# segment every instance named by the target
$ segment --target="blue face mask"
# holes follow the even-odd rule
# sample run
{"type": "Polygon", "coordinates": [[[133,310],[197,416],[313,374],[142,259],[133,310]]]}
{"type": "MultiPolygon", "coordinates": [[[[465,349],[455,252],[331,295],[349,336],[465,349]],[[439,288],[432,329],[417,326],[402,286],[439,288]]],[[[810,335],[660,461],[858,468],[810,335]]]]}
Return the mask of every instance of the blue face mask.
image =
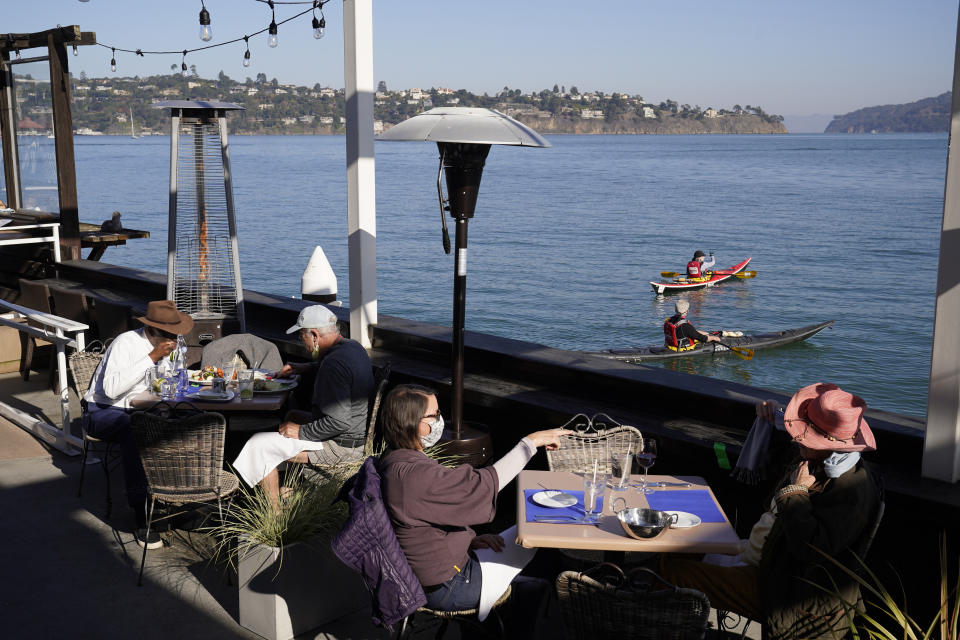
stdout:
{"type": "Polygon", "coordinates": [[[422,445],[424,449],[428,448],[436,444],[442,436],[444,428],[444,422],[442,416],[438,414],[437,416],[433,421],[429,423],[430,429],[430,433],[420,438],[422,445]]]}

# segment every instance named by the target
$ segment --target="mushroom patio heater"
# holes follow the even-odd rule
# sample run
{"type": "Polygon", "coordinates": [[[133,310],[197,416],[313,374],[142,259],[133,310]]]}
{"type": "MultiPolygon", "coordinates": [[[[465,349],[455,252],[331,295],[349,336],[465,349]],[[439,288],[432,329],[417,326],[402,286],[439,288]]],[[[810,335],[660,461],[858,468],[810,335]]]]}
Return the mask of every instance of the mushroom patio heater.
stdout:
{"type": "Polygon", "coordinates": [[[233,331],[245,332],[243,300],[226,123],[226,111],[244,109],[238,105],[219,102],[185,101],[167,101],[154,104],[155,108],[171,109],[171,149],[167,273],[167,296],[176,303],[177,308],[194,317],[194,329],[186,337],[189,362],[198,361],[202,345],[233,331]]]}
{"type": "Polygon", "coordinates": [[[451,428],[444,438],[449,444],[446,451],[467,456],[469,461],[481,462],[491,454],[489,434],[463,424],[464,330],[467,263],[467,245],[468,223],[474,214],[483,167],[491,144],[534,147],[551,147],[548,141],[527,126],[495,110],[464,107],[445,107],[431,109],[393,127],[379,136],[379,140],[436,142],[440,153],[437,187],[442,219],[444,251],[449,254],[450,246],[444,212],[449,211],[456,224],[455,235],[454,284],[451,365],[451,428]],[[449,199],[444,198],[442,188],[442,173],[446,175],[449,199]]]}

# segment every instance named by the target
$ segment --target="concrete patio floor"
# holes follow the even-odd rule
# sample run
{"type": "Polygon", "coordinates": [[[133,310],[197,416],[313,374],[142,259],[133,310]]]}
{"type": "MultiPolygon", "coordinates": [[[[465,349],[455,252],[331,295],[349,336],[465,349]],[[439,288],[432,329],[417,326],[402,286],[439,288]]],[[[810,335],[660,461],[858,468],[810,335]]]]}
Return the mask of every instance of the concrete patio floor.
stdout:
{"type": "MultiPolygon", "coordinates": [[[[137,638],[143,640],[178,638],[261,638],[238,624],[238,592],[235,572],[210,561],[214,542],[208,535],[178,530],[163,533],[164,549],[148,552],[143,587],[136,585],[142,549],[134,542],[131,515],[123,494],[122,471],[118,468],[111,475],[113,514],[106,517],[105,480],[99,464],[88,464],[81,498],[77,496],[80,473],[80,456],[63,453],[0,416],[0,562],[5,580],[0,581],[0,638],[137,638]]],[[[0,374],[0,399],[34,417],[58,425],[60,413],[57,397],[47,389],[47,375],[35,374],[25,384],[17,373],[0,374]]],[[[391,634],[372,625],[368,606],[302,636],[298,640],[342,640],[391,638],[391,634]]],[[[543,638],[564,638],[564,628],[556,614],[537,635],[543,638]]],[[[760,638],[759,624],[752,624],[746,638],[760,638]]],[[[71,392],[71,415],[79,417],[79,404],[71,392]]],[[[459,638],[457,627],[452,625],[444,638],[459,638]]]]}

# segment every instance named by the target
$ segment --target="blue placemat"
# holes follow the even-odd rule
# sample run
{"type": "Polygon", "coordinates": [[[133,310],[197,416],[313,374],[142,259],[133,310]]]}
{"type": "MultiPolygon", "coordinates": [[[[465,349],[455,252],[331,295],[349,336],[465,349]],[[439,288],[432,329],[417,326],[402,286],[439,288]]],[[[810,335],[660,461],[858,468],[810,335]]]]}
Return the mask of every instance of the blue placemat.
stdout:
{"type": "Polygon", "coordinates": [[[646,496],[648,502],[651,508],[658,510],[683,511],[699,516],[703,522],[708,523],[725,522],[724,518],[708,490],[669,490],[667,491],[656,491],[646,496]]]}
{"type": "MultiPolygon", "coordinates": [[[[533,522],[536,516],[569,516],[580,518],[584,517],[584,491],[568,490],[562,491],[577,498],[577,503],[568,507],[558,507],[554,508],[541,506],[532,500],[532,495],[543,490],[541,489],[529,489],[524,491],[526,511],[526,522],[533,522]]],[[[596,501],[596,512],[601,512],[603,503],[603,495],[598,495],[596,501]]]]}

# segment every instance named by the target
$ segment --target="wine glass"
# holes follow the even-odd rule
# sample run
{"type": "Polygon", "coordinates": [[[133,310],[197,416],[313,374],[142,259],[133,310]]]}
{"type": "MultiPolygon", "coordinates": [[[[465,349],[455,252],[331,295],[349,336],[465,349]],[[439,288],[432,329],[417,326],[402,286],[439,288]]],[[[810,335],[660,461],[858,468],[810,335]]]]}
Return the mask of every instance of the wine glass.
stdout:
{"type": "Polygon", "coordinates": [[[655,440],[645,438],[641,448],[636,454],[637,463],[643,468],[644,473],[639,490],[640,493],[647,494],[653,493],[653,489],[649,488],[647,482],[647,475],[649,468],[653,466],[656,460],[657,454],[657,446],[655,440]]]}

